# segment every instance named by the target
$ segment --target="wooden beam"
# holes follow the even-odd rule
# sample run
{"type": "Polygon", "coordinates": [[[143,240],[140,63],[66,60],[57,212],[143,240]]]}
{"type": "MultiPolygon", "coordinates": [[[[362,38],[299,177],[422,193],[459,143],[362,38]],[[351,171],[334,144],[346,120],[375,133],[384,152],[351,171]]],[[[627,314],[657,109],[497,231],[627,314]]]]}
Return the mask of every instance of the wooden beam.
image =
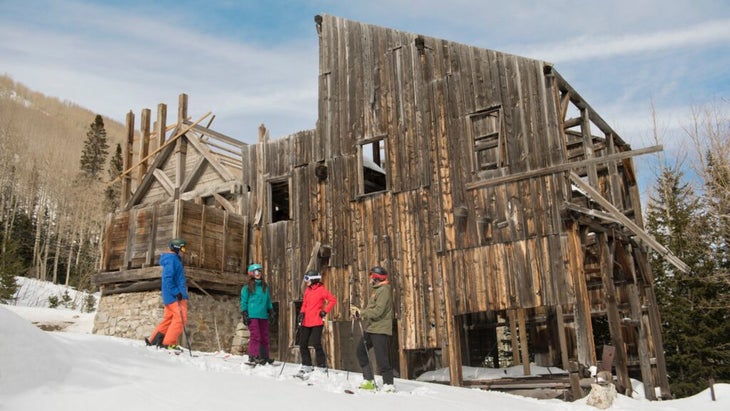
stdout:
{"type": "Polygon", "coordinates": [[[152,173],[156,179],[171,198],[174,194],[174,184],[162,170],[158,168],[155,168],[152,173]]]}
{"type": "Polygon", "coordinates": [[[188,131],[196,124],[197,124],[210,115],[213,112],[208,112],[189,126],[187,126],[176,133],[164,144],[134,165],[126,169],[115,179],[108,183],[109,185],[115,182],[123,176],[125,176],[149,158],[155,155],[162,150],[167,147],[178,138],[183,135],[188,131]]]}
{"type": "Polygon", "coordinates": [[[639,155],[647,154],[664,150],[662,146],[658,145],[641,149],[621,152],[619,153],[573,162],[568,162],[543,168],[480,181],[468,183],[466,186],[468,190],[483,188],[519,181],[530,178],[559,173],[579,168],[585,167],[592,164],[597,164],[620,160],[639,155]]]}
{"type": "Polygon", "coordinates": [[[672,252],[657,241],[622,213],[611,203],[607,200],[597,191],[593,187],[582,180],[583,179],[572,171],[569,176],[573,182],[587,193],[591,199],[599,204],[603,207],[623,224],[632,232],[677,268],[685,273],[689,271],[689,267],[677,257],[672,252]]]}
{"type": "Polygon", "coordinates": [[[187,174],[181,186],[181,193],[186,193],[190,185],[201,176],[202,176],[205,170],[204,164],[208,161],[204,156],[200,156],[192,168],[190,173],[187,174]]]}
{"type": "MultiPolygon", "coordinates": [[[[195,131],[215,138],[225,143],[233,146],[239,149],[247,144],[226,135],[205,127],[196,124],[191,128],[195,131]]],[[[183,124],[186,125],[192,124],[188,121],[184,121],[183,124]]]]}
{"type": "Polygon", "coordinates": [[[565,95],[569,96],[571,102],[580,109],[587,109],[590,115],[590,120],[605,134],[613,134],[618,141],[617,143],[621,145],[627,145],[619,136],[608,124],[580,95],[556,70],[552,70],[552,72],[557,81],[558,87],[565,95]]]}
{"type": "Polygon", "coordinates": [[[601,210],[590,209],[568,202],[564,202],[563,207],[568,210],[580,213],[590,217],[597,218],[603,220],[608,223],[620,224],[620,219],[616,218],[611,214],[600,211],[601,210]]]}
{"type": "MultiPolygon", "coordinates": [[[[213,196],[218,204],[220,204],[228,213],[232,213],[237,214],[237,211],[233,205],[227,200],[222,196],[216,193],[213,193],[213,196]]],[[[227,227],[226,223],[223,228],[227,227]]],[[[226,221],[227,219],[227,213],[226,215],[226,221]]],[[[224,238],[226,238],[225,235],[224,238]]]]}
{"type": "Polygon", "coordinates": [[[219,174],[222,179],[227,181],[235,178],[227,169],[221,166],[217,159],[213,155],[209,149],[201,142],[198,136],[190,136],[187,140],[195,147],[202,156],[206,158],[211,167],[219,174]]]}

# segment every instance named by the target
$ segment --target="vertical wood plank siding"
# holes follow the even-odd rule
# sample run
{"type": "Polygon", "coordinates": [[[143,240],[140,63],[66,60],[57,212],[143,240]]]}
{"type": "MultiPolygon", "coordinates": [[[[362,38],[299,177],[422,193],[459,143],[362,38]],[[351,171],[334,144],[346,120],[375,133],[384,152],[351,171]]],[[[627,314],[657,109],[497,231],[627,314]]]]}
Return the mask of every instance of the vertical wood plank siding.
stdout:
{"type": "MultiPolygon", "coordinates": [[[[571,284],[562,256],[560,207],[566,196],[563,177],[548,175],[488,188],[467,191],[466,184],[478,179],[474,167],[469,115],[488,108],[501,107],[507,172],[514,173],[545,167],[563,160],[563,145],[558,128],[557,91],[544,74],[543,62],[423,36],[424,50],[417,50],[416,35],[323,15],[320,37],[320,93],[319,119],[312,144],[313,160],[326,160],[329,176],[325,184],[325,212],[311,214],[328,222],[313,223],[324,228],[316,240],[332,246],[330,269],[341,282],[330,285],[354,304],[368,292],[364,274],[371,265],[382,264],[392,272],[397,285],[400,343],[403,348],[435,348],[443,345],[443,308],[437,302],[444,300],[439,290],[445,280],[454,283],[456,313],[570,303],[564,284],[571,284]],[[362,197],[358,191],[358,145],[385,135],[389,192],[362,197]],[[479,220],[490,218],[491,237],[487,239],[479,220]],[[384,250],[386,237],[391,240],[389,253],[384,250]],[[350,205],[330,199],[350,199],[350,205]]],[[[294,196],[317,193],[300,173],[295,173],[294,196]]],[[[298,240],[302,253],[298,260],[307,261],[303,234],[298,240]]]]}

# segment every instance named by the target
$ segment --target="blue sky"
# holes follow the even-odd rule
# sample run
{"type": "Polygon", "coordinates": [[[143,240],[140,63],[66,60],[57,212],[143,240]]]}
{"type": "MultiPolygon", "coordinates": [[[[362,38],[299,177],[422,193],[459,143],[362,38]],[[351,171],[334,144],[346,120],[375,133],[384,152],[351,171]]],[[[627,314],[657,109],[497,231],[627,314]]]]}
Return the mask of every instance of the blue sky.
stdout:
{"type": "Polygon", "coordinates": [[[685,142],[680,127],[689,120],[692,107],[730,99],[730,0],[554,0],[536,1],[448,0],[321,0],[299,1],[267,0],[256,1],[214,0],[204,1],[0,0],[0,72],[39,92],[73,102],[122,122],[126,112],[150,108],[155,112],[158,103],[168,103],[168,113],[176,112],[178,93],[189,94],[190,115],[195,119],[210,111],[216,115],[212,128],[246,142],[255,142],[258,124],[265,123],[274,138],[315,126],[317,111],[317,40],[313,16],[323,13],[552,62],[562,75],[634,149],[653,145],[651,109],[654,104],[667,157],[685,142]]]}

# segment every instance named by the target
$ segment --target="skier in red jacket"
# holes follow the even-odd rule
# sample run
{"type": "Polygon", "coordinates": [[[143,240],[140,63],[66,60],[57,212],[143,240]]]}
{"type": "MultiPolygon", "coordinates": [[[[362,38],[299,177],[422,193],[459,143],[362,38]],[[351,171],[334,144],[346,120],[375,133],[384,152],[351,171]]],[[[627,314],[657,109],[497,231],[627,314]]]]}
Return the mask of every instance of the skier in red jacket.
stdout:
{"type": "Polygon", "coordinates": [[[305,274],[304,279],[307,285],[304,295],[301,309],[297,319],[300,329],[300,337],[299,344],[302,363],[302,367],[297,375],[300,378],[306,378],[313,369],[311,355],[309,349],[309,345],[315,349],[317,367],[326,368],[326,356],[321,343],[321,338],[324,326],[324,318],[333,308],[337,302],[336,298],[331,294],[321,282],[321,274],[315,270],[310,270],[305,274]]]}

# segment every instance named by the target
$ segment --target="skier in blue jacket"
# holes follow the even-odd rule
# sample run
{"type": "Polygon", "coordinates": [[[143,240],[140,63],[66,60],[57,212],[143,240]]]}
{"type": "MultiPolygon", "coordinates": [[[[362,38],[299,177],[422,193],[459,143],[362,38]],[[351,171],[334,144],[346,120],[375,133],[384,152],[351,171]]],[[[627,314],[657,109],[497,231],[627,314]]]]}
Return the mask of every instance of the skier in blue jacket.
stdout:
{"type": "Polygon", "coordinates": [[[149,339],[145,338],[146,345],[155,345],[165,348],[176,348],[177,341],[184,329],[184,325],[187,321],[187,304],[188,296],[185,275],[182,262],[182,258],[186,250],[186,242],[182,239],[173,239],[169,244],[170,251],[163,253],[160,257],[160,264],[162,268],[161,283],[161,292],[164,308],[163,319],[155,329],[149,339]]]}

